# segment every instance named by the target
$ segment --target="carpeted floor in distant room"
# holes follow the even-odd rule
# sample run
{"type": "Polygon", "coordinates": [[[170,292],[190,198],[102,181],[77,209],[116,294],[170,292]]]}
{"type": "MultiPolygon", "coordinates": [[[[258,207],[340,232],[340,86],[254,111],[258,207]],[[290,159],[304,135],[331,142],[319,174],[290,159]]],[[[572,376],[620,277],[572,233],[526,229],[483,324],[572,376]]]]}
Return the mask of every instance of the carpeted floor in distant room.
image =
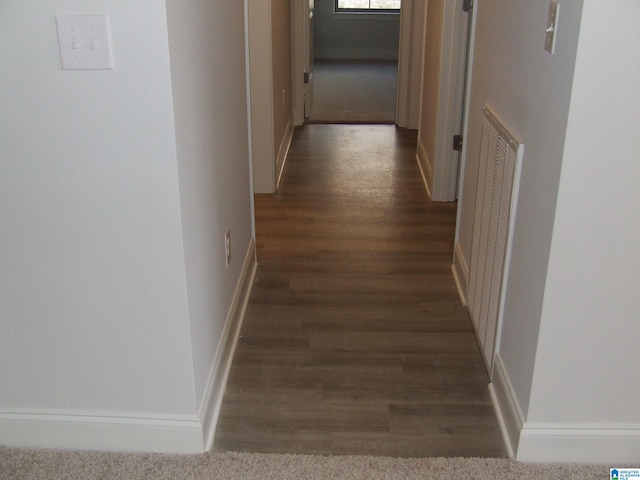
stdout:
{"type": "Polygon", "coordinates": [[[307,123],[380,123],[394,124],[396,117],[396,95],[398,70],[396,61],[374,60],[316,60],[314,68],[314,79],[313,108],[307,123]]]}

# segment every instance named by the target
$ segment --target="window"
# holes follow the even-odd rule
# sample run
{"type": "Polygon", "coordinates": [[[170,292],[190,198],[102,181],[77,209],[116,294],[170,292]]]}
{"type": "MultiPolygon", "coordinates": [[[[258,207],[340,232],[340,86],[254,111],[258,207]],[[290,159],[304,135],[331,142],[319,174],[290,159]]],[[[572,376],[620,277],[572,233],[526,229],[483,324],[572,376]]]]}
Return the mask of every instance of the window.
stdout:
{"type": "Polygon", "coordinates": [[[335,0],[336,12],[399,12],[401,5],[401,0],[335,0]]]}

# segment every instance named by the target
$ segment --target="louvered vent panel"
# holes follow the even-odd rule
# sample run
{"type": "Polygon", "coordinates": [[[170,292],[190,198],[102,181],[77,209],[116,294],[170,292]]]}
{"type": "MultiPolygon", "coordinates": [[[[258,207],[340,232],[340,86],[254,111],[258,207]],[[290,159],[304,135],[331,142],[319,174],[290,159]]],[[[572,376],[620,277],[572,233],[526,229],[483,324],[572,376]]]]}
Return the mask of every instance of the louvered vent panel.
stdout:
{"type": "Polygon", "coordinates": [[[469,274],[468,306],[487,365],[491,371],[496,332],[501,309],[502,289],[506,258],[517,163],[522,147],[496,118],[485,105],[481,145],[472,242],[471,262],[469,274]]]}

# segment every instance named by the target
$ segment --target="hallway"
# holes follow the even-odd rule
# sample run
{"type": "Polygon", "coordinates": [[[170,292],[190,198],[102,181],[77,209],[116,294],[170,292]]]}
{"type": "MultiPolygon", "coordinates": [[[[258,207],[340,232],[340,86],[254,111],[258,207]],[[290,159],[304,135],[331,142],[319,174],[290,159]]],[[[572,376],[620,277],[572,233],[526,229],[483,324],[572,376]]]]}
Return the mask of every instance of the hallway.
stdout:
{"type": "Polygon", "coordinates": [[[384,125],[308,125],[296,130],[279,193],[256,197],[256,231],[259,268],[232,367],[218,425],[214,449],[280,453],[365,454],[396,456],[505,456],[505,451],[487,388],[488,378],[465,307],[461,307],[450,269],[456,216],[455,205],[430,203],[415,160],[415,132],[384,125]]]}

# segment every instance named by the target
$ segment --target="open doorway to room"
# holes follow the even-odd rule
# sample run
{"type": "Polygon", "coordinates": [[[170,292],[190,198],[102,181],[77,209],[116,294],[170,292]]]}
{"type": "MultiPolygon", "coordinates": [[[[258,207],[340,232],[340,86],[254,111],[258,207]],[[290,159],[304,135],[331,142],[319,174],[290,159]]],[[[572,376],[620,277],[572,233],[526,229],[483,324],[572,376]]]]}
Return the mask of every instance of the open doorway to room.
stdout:
{"type": "Polygon", "coordinates": [[[306,123],[383,123],[396,124],[396,108],[401,0],[315,0],[313,27],[313,47],[310,52],[311,80],[313,82],[311,108],[306,111],[306,123]]]}

